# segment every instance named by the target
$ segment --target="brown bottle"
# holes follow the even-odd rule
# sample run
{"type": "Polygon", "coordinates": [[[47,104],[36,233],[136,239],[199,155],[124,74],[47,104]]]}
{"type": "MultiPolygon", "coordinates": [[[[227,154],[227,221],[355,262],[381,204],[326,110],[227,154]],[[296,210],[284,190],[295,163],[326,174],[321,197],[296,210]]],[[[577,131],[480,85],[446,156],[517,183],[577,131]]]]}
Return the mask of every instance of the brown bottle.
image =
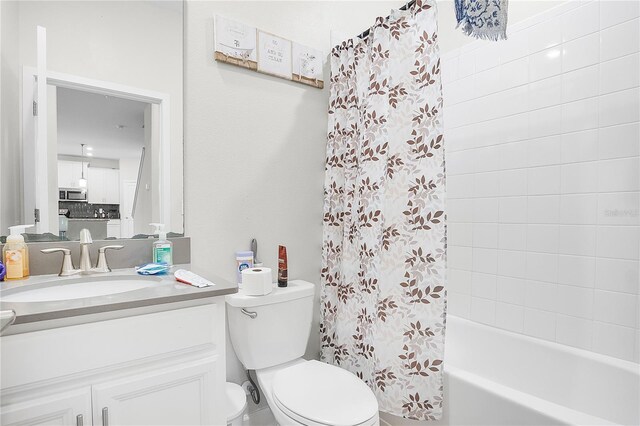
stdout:
{"type": "Polygon", "coordinates": [[[285,246],[280,245],[278,252],[279,252],[278,257],[278,287],[287,287],[288,272],[287,267],[287,254],[285,246]]]}

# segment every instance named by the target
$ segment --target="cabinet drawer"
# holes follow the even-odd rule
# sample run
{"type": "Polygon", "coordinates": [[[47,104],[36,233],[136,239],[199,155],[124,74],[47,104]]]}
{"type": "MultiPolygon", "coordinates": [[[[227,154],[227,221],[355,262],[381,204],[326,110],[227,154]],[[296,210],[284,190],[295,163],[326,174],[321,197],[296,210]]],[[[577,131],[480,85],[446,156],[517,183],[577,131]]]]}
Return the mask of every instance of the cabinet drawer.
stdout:
{"type": "Polygon", "coordinates": [[[126,366],[143,360],[147,362],[173,355],[183,354],[193,351],[206,349],[217,353],[224,345],[224,302],[210,304],[59,328],[6,336],[2,337],[1,353],[3,361],[0,365],[2,389],[53,379],[89,371],[95,372],[108,367],[126,366]]]}

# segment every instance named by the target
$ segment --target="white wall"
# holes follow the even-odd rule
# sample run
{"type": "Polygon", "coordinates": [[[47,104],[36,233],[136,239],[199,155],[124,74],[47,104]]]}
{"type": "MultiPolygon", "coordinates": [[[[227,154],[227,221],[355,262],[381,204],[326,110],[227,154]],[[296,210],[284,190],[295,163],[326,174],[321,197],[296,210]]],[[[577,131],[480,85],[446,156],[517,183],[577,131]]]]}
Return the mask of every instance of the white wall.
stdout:
{"type": "Polygon", "coordinates": [[[3,167],[0,167],[0,236],[8,233],[7,227],[21,222],[22,199],[21,192],[22,173],[21,164],[21,147],[19,121],[19,101],[20,85],[19,48],[15,41],[18,37],[19,25],[18,6],[16,2],[9,2],[1,1],[0,6],[0,79],[1,92],[0,101],[0,163],[3,167]]]}
{"type": "MultiPolygon", "coordinates": [[[[182,89],[183,81],[182,58],[183,48],[182,44],[183,20],[180,2],[144,1],[115,2],[111,1],[2,1],[3,106],[5,101],[5,91],[15,90],[17,98],[21,77],[11,75],[15,72],[22,73],[22,65],[35,66],[36,25],[47,27],[48,70],[118,83],[139,88],[169,93],[171,100],[171,154],[172,222],[182,227],[182,181],[183,145],[182,89]],[[5,68],[5,55],[11,55],[5,68]],[[11,36],[4,37],[5,32],[11,36]]],[[[2,149],[9,151],[10,156],[3,160],[3,171],[5,165],[20,164],[17,146],[19,139],[17,126],[14,134],[3,136],[2,149]]],[[[14,104],[9,108],[3,108],[2,117],[3,125],[9,122],[19,126],[17,99],[12,96],[5,102],[14,104]]],[[[8,170],[11,175],[18,173],[8,170]]],[[[4,210],[1,219],[5,220],[4,210]]]]}
{"type": "Polygon", "coordinates": [[[639,80],[639,2],[594,1],[569,3],[513,27],[509,42],[496,44],[474,43],[447,55],[443,61],[443,71],[447,149],[449,236],[449,312],[479,322],[632,361],[640,362],[640,278],[638,267],[640,245],[639,80]]]}

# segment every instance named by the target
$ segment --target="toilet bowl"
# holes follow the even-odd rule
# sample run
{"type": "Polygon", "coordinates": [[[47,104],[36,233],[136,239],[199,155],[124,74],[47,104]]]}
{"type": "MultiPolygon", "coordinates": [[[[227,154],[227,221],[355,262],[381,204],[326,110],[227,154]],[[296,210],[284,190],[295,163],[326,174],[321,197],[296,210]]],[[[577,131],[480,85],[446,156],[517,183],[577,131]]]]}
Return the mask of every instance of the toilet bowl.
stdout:
{"type": "Polygon", "coordinates": [[[280,425],[331,426],[379,426],[378,405],[375,396],[370,388],[354,374],[338,367],[314,360],[308,361],[301,358],[304,354],[311,329],[313,306],[314,284],[299,280],[292,280],[286,288],[274,286],[272,293],[264,296],[248,296],[241,293],[226,296],[228,322],[231,341],[239,360],[248,370],[255,370],[257,379],[264,396],[276,420],[280,425]]]}
{"type": "Polygon", "coordinates": [[[315,360],[309,361],[298,359],[284,365],[256,371],[257,378],[264,395],[279,425],[334,426],[341,425],[374,426],[379,424],[378,405],[375,397],[367,385],[350,372],[315,360]]]}

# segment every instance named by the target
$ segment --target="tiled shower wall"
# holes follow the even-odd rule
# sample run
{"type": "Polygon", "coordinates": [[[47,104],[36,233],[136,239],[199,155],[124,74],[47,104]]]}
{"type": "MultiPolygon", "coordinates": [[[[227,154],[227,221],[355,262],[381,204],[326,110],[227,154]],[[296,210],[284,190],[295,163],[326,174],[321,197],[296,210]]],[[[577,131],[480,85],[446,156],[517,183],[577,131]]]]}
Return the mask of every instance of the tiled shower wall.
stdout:
{"type": "Polygon", "coordinates": [[[447,153],[449,240],[449,313],[520,333],[637,362],[640,357],[640,275],[639,271],[640,233],[639,119],[640,115],[639,1],[572,1],[511,27],[508,42],[474,42],[443,57],[443,81],[447,153]]]}

